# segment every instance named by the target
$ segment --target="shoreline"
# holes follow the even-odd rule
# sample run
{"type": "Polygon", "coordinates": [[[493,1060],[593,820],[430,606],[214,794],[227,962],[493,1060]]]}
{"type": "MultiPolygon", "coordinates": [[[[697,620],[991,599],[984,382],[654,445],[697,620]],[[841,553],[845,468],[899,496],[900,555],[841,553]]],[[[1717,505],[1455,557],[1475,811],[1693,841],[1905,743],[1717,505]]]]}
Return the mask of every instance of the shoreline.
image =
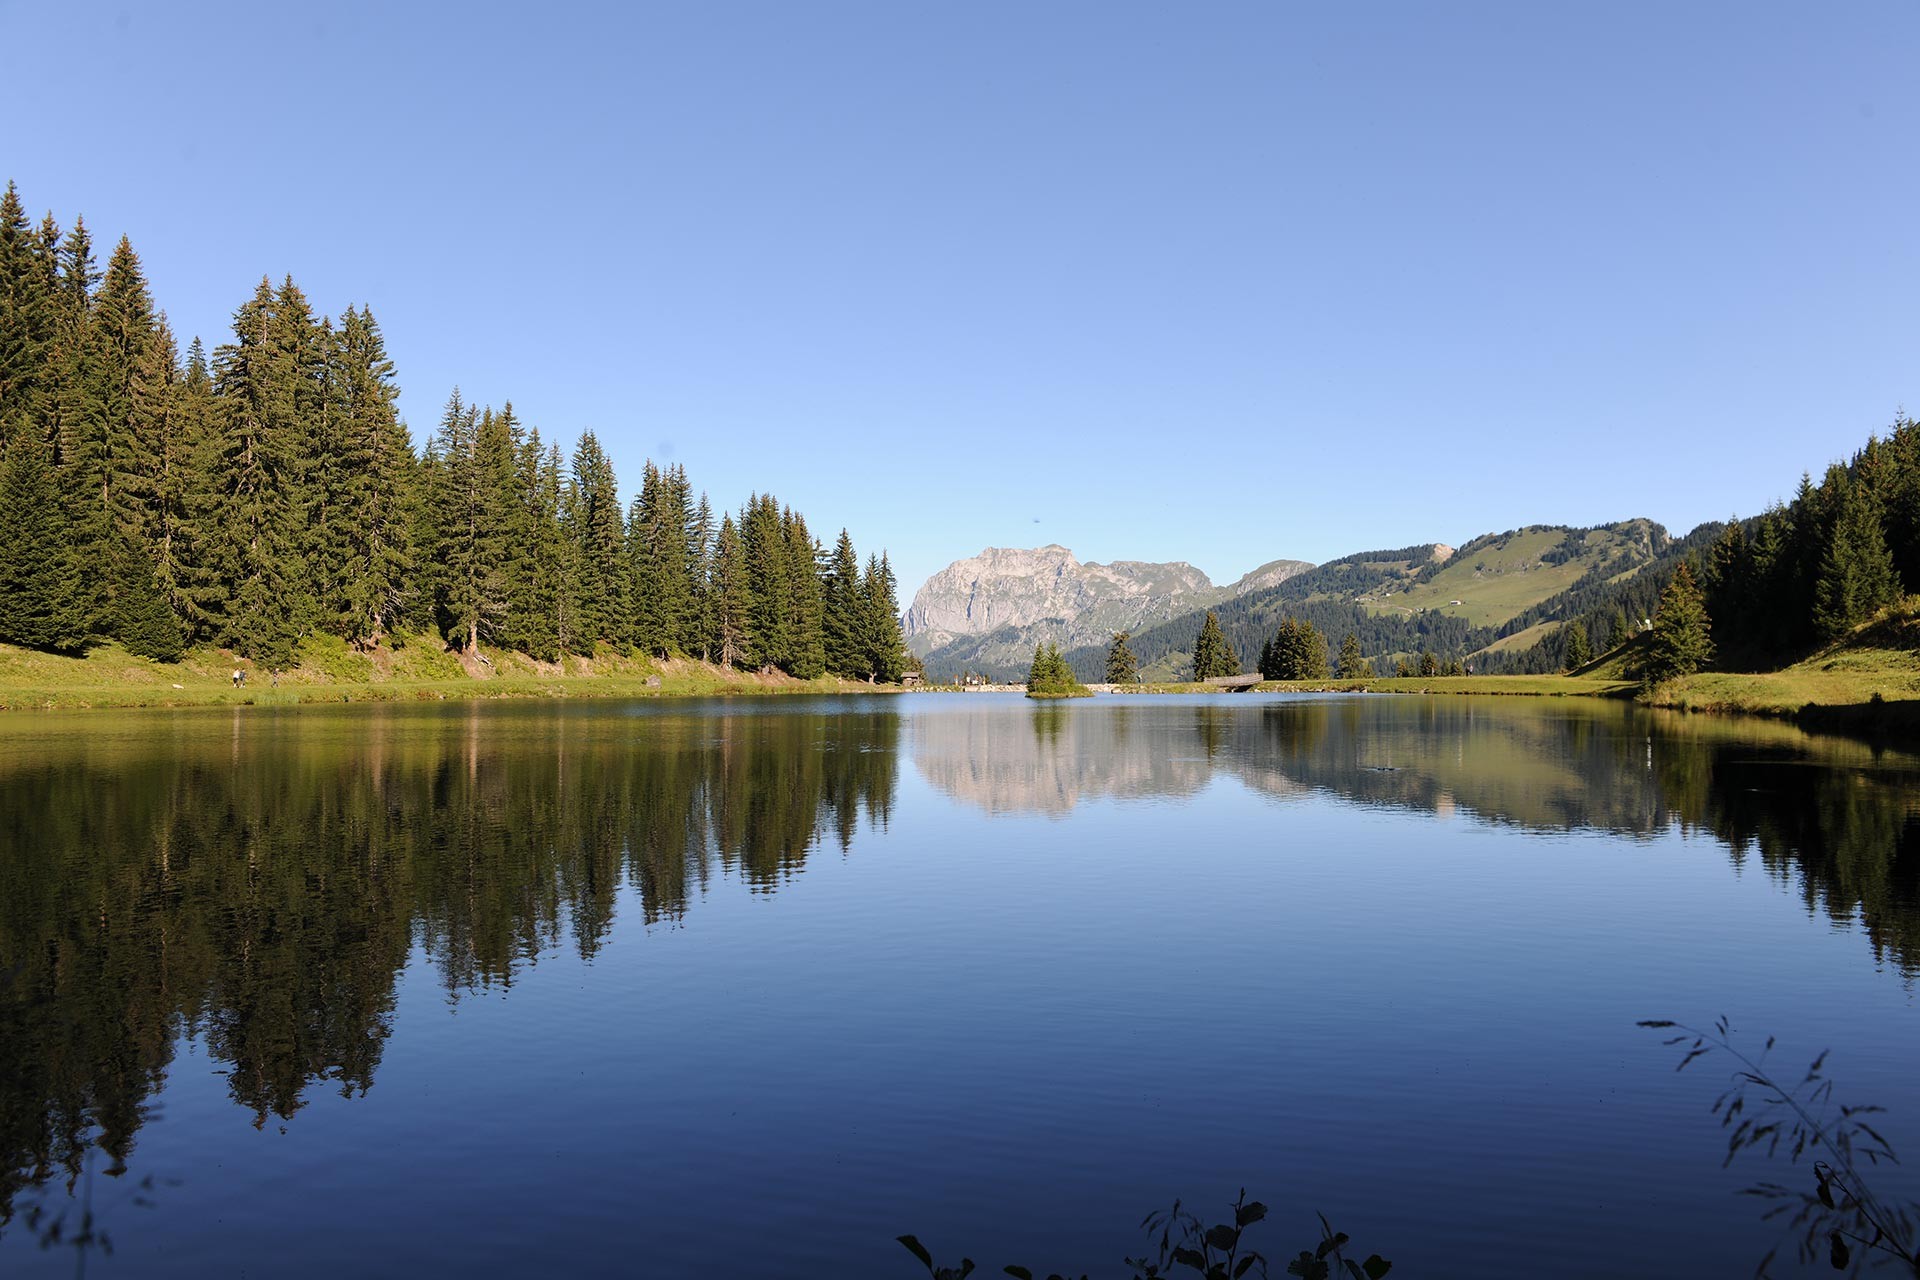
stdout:
{"type": "MultiPolygon", "coordinates": [[[[981,686],[873,684],[830,677],[802,681],[775,671],[745,672],[685,658],[658,660],[609,655],[542,664],[517,654],[497,653],[482,662],[417,642],[401,649],[364,654],[326,649],[303,654],[303,664],[272,683],[272,675],[219,651],[198,650],[174,664],[159,664],[107,645],[82,657],[51,655],[0,645],[0,712],[262,707],[514,699],[538,700],[998,693],[1025,693],[1023,684],[981,686]],[[246,685],[233,687],[230,675],[236,667],[249,673],[246,685]]],[[[1873,736],[1920,737],[1920,680],[1891,679],[1885,669],[1831,675],[1816,688],[1778,673],[1702,673],[1647,692],[1634,681],[1595,675],[1409,677],[1259,682],[1251,692],[1609,699],[1689,714],[1763,717],[1819,729],[1873,736]]],[[[1194,682],[1155,682],[1132,686],[1090,685],[1095,696],[1204,694],[1231,699],[1238,692],[1194,682]]]]}

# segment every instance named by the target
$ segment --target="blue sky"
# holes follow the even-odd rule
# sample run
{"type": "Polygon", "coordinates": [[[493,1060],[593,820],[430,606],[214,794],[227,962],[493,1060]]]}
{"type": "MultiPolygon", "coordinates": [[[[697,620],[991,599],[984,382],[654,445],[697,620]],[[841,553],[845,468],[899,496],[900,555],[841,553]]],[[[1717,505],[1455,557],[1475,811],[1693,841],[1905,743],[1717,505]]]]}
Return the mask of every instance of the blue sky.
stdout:
{"type": "Polygon", "coordinates": [[[934,569],[984,546],[1065,543],[1086,559],[1187,559],[1222,582],[1277,556],[1310,559],[1516,527],[1649,516],[1675,529],[1761,507],[1920,401],[1920,96],[1911,89],[1920,5],[1151,4],[1098,3],[319,6],[0,4],[5,31],[43,33],[8,56],[12,127],[1,164],[35,212],[83,213],[104,251],[127,232],[181,335],[217,342],[259,276],[291,274],[325,312],[367,303],[383,323],[416,439],[425,437],[453,385],[566,440],[593,428],[630,484],[647,456],[682,463],[723,507],[770,488],[828,537],[845,524],[862,550],[890,548],[906,597],[934,569]]]}

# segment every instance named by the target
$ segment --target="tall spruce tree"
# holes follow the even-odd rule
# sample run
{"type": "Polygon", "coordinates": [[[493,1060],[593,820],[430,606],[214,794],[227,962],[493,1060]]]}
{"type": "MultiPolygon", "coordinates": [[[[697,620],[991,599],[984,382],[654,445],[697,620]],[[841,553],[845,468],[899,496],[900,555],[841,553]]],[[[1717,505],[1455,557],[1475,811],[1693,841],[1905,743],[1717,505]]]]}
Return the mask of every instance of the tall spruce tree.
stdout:
{"type": "Polygon", "coordinates": [[[1348,632],[1341,644],[1338,657],[1337,675],[1342,679],[1359,679],[1370,678],[1373,674],[1371,664],[1365,659],[1356,633],[1348,632]]]}
{"type": "Polygon", "coordinates": [[[1240,662],[1223,633],[1215,613],[1209,609],[1196,639],[1193,656],[1194,670],[1193,678],[1197,681],[1240,674],[1240,662]]]}
{"type": "Polygon", "coordinates": [[[1702,596],[1689,565],[1683,560],[1664,591],[1653,619],[1641,673],[1643,681],[1649,685],[1691,674],[1703,668],[1711,659],[1713,651],[1709,621],[1702,596]]]}
{"type": "Polygon", "coordinates": [[[714,660],[725,666],[739,666],[748,663],[749,577],[745,548],[732,517],[729,513],[723,517],[716,540],[712,578],[712,602],[713,632],[711,644],[714,660]]]}
{"type": "Polygon", "coordinates": [[[1130,633],[1122,631],[1115,633],[1106,654],[1104,675],[1106,683],[1120,685],[1137,684],[1139,680],[1137,659],[1129,644],[1130,633]]]}
{"type": "Polygon", "coordinates": [[[55,480],[50,450],[38,429],[25,420],[19,420],[0,467],[0,510],[5,511],[8,527],[0,543],[0,641],[47,650],[70,650],[79,647],[86,635],[73,594],[74,572],[67,540],[65,512],[55,480]]]}
{"type": "Polygon", "coordinates": [[[276,301],[271,284],[263,278],[253,297],[234,314],[234,340],[217,349],[214,367],[214,426],[204,446],[194,507],[196,557],[188,593],[197,613],[206,619],[207,639],[275,668],[289,664],[304,614],[306,576],[300,538],[298,422],[293,419],[290,371],[277,355],[272,339],[276,301]]]}
{"type": "Polygon", "coordinates": [[[877,560],[870,556],[862,584],[863,609],[862,628],[869,679],[887,683],[898,683],[906,668],[906,653],[900,627],[896,580],[887,555],[883,552],[877,560]]]}
{"type": "Polygon", "coordinates": [[[864,605],[861,589],[860,566],[849,532],[842,528],[823,579],[823,640],[826,667],[832,673],[845,678],[865,678],[870,668],[865,658],[861,621],[864,605]]]}
{"type": "Polygon", "coordinates": [[[747,635],[745,643],[746,662],[753,667],[785,667],[791,662],[792,648],[789,561],[777,502],[770,494],[751,496],[742,514],[740,533],[747,566],[747,635]]]}
{"type": "Polygon", "coordinates": [[[812,538],[803,518],[789,508],[782,512],[782,532],[788,560],[787,577],[790,604],[789,625],[792,639],[788,671],[799,679],[815,679],[826,672],[824,633],[824,600],[819,563],[820,549],[812,538]]]}
{"type": "Polygon", "coordinates": [[[1593,658],[1584,624],[1577,619],[1566,625],[1563,637],[1563,666],[1569,673],[1587,665],[1593,658]]]}
{"type": "Polygon", "coordinates": [[[348,308],[338,332],[333,379],[339,414],[337,438],[342,460],[334,502],[337,536],[330,545],[332,593],[326,604],[333,630],[352,643],[371,643],[393,629],[405,615],[415,576],[411,512],[416,467],[410,439],[397,414],[395,370],[371,310],[348,308]]]}
{"type": "Polygon", "coordinates": [[[627,574],[624,550],[625,532],[613,466],[591,430],[582,434],[574,452],[569,523],[577,546],[578,616],[577,650],[590,654],[598,641],[618,642],[628,629],[627,574]]]}
{"type": "Polygon", "coordinates": [[[1895,598],[1899,584],[1882,529],[1878,507],[1870,487],[1840,471],[1829,477],[1831,515],[1825,549],[1818,563],[1813,588],[1812,622],[1820,640],[1838,639],[1895,598]]]}

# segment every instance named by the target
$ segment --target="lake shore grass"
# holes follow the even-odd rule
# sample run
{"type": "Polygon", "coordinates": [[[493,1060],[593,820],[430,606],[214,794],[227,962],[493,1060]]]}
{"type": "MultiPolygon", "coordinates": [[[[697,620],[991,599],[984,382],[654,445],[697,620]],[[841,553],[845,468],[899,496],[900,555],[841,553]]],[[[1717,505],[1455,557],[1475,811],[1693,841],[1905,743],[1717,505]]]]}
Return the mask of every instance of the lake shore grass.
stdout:
{"type": "Polygon", "coordinates": [[[481,698],[619,698],[895,692],[899,687],[825,678],[805,682],[776,672],[741,672],[685,658],[654,660],[611,654],[544,664],[515,653],[486,651],[486,661],[458,654],[429,639],[414,636],[398,647],[361,651],[329,639],[304,642],[296,666],[275,675],[221,650],[195,649],[173,664],[136,657],[117,644],[99,645],[82,656],[51,654],[0,644],[0,710],[223,706],[284,706],[327,703],[441,701],[481,698]],[[246,673],[246,683],[235,688],[231,674],[237,669],[246,673]]]}

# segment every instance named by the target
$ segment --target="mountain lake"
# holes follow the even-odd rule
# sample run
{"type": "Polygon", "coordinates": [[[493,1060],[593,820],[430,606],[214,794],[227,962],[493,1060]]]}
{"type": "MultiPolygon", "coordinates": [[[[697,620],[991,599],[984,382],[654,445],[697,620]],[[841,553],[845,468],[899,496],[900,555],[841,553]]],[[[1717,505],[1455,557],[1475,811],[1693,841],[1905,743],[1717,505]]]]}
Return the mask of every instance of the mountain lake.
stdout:
{"type": "MultiPolygon", "coordinates": [[[[1745,1275],[1775,1245],[1795,1275],[1794,1240],[1740,1189],[1766,1179],[1812,1189],[1811,1167],[1751,1153],[1723,1168],[1728,1133],[1709,1109],[1735,1064],[1718,1052],[1688,1066],[1639,1019],[1730,1020],[1734,1042],[1796,1079],[1822,1049],[1840,1101],[1881,1103],[1887,1139],[1920,1152],[1920,755],[1774,722],[1673,715],[1594,700],[1281,695],[1110,697],[1041,706],[1010,695],[924,695],[24,714],[0,718],[0,1267],[7,1276],[663,1275],[783,1277],[924,1275],[895,1237],[915,1233],[940,1260],[1117,1276],[1151,1245],[1139,1223],[1177,1198],[1216,1222],[1243,1187],[1271,1211],[1247,1236],[1275,1264],[1319,1240],[1318,1212],[1401,1275],[1745,1275]]],[[[1881,1196],[1920,1198],[1915,1166],[1873,1170],[1881,1196]]]]}

